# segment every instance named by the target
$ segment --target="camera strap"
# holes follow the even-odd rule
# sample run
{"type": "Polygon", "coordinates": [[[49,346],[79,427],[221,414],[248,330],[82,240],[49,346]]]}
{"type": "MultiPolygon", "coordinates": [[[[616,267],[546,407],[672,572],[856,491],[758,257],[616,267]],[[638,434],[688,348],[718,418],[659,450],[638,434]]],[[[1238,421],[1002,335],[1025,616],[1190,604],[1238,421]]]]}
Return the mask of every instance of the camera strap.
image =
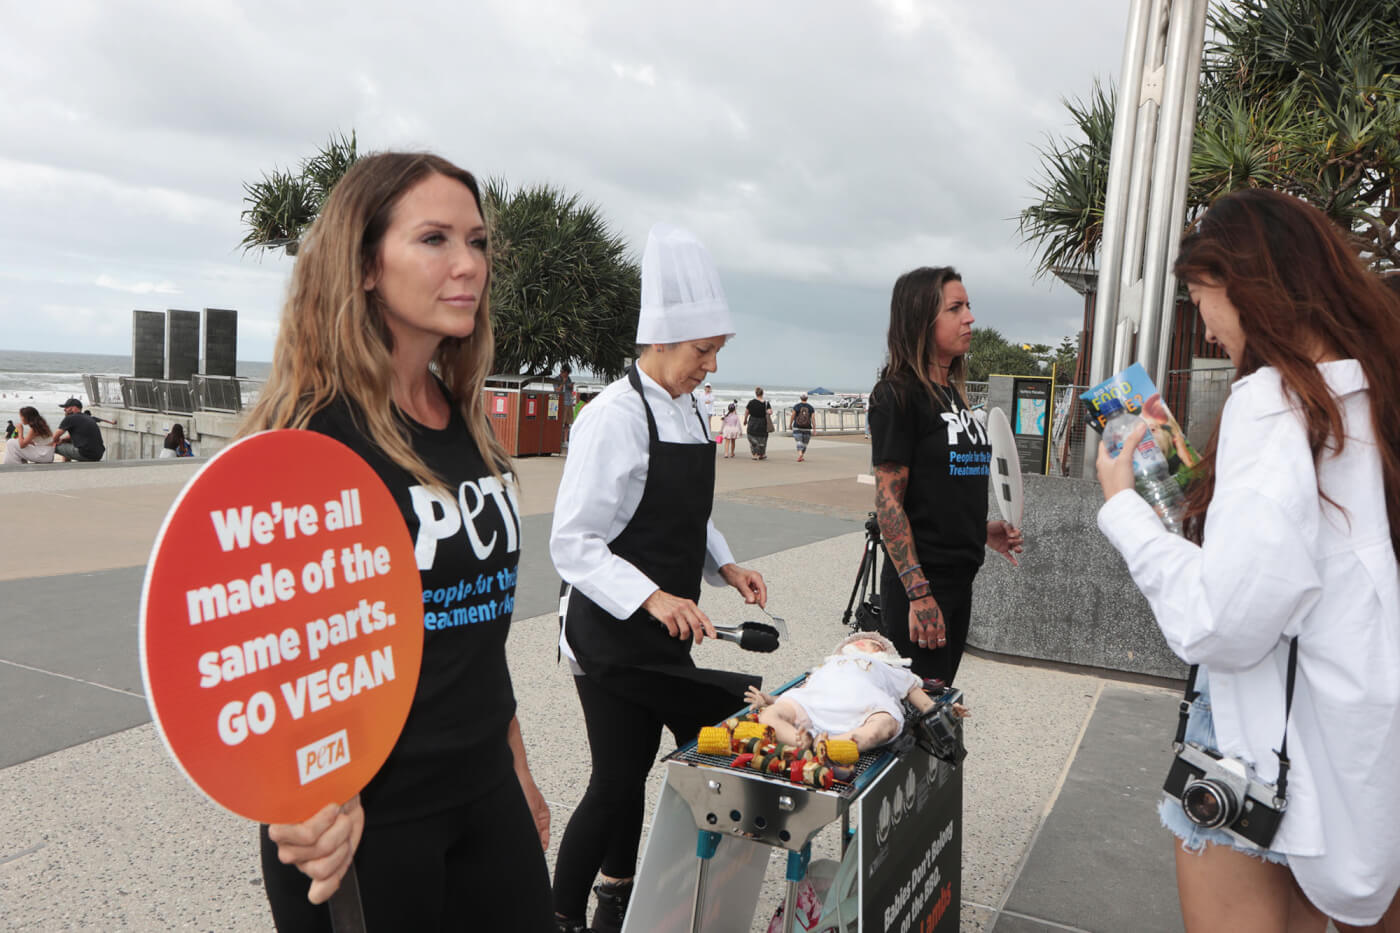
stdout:
{"type": "Polygon", "coordinates": [[[1199,665],[1190,665],[1186,688],[1183,699],[1179,705],[1179,719],[1177,731],[1173,745],[1178,752],[1184,747],[1186,730],[1191,706],[1200,694],[1195,688],[1199,665]]]}
{"type": "MultiPolygon", "coordinates": [[[[1279,772],[1275,785],[1277,792],[1274,804],[1281,808],[1286,801],[1287,777],[1290,766],[1290,761],[1287,754],[1287,725],[1291,715],[1291,707],[1296,677],[1297,655],[1297,636],[1290,643],[1286,680],[1284,733],[1280,747],[1275,753],[1279,760],[1279,772]]],[[[1195,689],[1199,665],[1191,665],[1185,692],[1179,707],[1179,721],[1174,746],[1178,752],[1184,747],[1190,707],[1201,694],[1195,689]]]]}
{"type": "Polygon", "coordinates": [[[1281,808],[1286,801],[1287,775],[1291,764],[1286,752],[1287,744],[1287,727],[1291,712],[1291,706],[1295,682],[1297,658],[1297,636],[1291,639],[1286,680],[1286,699],[1284,733],[1280,748],[1276,751],[1279,761],[1279,770],[1276,787],[1275,805],[1281,808]]]}

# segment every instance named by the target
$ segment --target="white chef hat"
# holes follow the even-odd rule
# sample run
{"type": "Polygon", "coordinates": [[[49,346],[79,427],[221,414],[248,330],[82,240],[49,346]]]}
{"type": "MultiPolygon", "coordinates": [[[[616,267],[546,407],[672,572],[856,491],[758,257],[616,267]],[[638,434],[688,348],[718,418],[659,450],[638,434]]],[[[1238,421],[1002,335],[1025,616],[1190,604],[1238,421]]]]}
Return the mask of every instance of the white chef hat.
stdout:
{"type": "Polygon", "coordinates": [[[650,231],[641,266],[641,305],[636,340],[638,344],[672,343],[709,337],[734,335],[735,330],[717,270],[707,249],[690,231],[667,224],[655,224],[650,231]]]}

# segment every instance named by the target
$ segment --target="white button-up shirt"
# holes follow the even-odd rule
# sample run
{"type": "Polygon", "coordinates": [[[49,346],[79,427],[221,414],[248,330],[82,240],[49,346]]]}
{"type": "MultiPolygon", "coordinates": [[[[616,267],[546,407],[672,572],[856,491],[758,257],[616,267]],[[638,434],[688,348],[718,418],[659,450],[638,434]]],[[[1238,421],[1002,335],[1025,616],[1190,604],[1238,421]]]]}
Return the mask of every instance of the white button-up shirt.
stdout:
{"type": "Polygon", "coordinates": [[[1382,915],[1400,884],[1400,576],[1392,543],[1365,379],[1358,363],[1347,359],[1318,366],[1344,410],[1346,437],[1342,454],[1328,453],[1316,469],[1301,414],[1295,410],[1275,369],[1263,368],[1235,383],[1220,424],[1215,493],[1208,512],[1202,548],[1167,532],[1145,502],[1130,491],[1120,492],[1099,510],[1098,525],[1124,558],[1172,650],[1186,662],[1207,665],[1216,733],[1222,753],[1252,763],[1260,780],[1274,782],[1278,769],[1276,750],[1283,734],[1288,640],[1299,639],[1297,677],[1288,729],[1289,776],[1287,808],[1271,847],[1289,855],[1289,867],[1310,900],[1327,914],[1348,924],[1369,925],[1382,915]]]}
{"type": "MultiPolygon", "coordinates": [[[[625,377],[613,383],[584,406],[571,431],[569,452],[558,490],[550,542],[550,554],[559,576],[620,621],[631,617],[659,586],[636,566],[611,552],[608,546],[627,526],[642,499],[649,468],[647,419],[640,397],[625,377]]],[[[659,441],[715,446],[696,414],[693,396],[687,394],[674,398],[639,368],[639,377],[656,422],[659,441]]],[[[735,561],[727,543],[712,521],[708,522],[704,579],[715,586],[725,585],[717,568],[735,561]]],[[[572,659],[574,655],[561,635],[561,651],[572,659]]]]}

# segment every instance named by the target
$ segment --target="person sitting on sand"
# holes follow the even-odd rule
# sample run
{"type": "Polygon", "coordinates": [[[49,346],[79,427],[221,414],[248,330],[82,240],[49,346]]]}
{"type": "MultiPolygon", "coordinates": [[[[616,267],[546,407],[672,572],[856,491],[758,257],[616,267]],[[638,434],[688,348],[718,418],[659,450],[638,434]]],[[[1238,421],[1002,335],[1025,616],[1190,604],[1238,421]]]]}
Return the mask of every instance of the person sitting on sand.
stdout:
{"type": "Polygon", "coordinates": [[[6,441],[3,462],[7,464],[32,463],[52,463],[54,456],[54,440],[51,429],[37,409],[31,406],[24,406],[19,411],[21,424],[15,436],[6,441]]]}
{"type": "MultiPolygon", "coordinates": [[[[806,748],[823,739],[846,739],[854,741],[862,753],[896,738],[905,723],[901,699],[907,699],[921,715],[934,707],[934,701],[923,691],[923,681],[909,670],[910,660],[899,656],[892,641],[877,633],[859,632],[839,641],[833,654],[813,670],[802,685],[787,690],[776,698],[751,686],[744,697],[759,714],[759,722],[773,728],[777,742],[806,748]]],[[[959,715],[967,715],[964,707],[954,706],[959,715]]]]}

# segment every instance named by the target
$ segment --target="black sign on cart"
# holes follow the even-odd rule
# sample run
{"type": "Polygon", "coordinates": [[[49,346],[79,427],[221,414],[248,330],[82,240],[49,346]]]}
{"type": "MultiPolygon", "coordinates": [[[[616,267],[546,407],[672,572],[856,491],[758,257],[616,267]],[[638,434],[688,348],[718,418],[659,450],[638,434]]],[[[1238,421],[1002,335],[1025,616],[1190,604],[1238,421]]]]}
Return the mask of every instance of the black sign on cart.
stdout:
{"type": "Polygon", "coordinates": [[[942,761],[915,747],[899,759],[879,786],[862,799],[860,818],[862,931],[892,933],[957,933],[961,901],[961,855],[962,769],[942,761]]]}

